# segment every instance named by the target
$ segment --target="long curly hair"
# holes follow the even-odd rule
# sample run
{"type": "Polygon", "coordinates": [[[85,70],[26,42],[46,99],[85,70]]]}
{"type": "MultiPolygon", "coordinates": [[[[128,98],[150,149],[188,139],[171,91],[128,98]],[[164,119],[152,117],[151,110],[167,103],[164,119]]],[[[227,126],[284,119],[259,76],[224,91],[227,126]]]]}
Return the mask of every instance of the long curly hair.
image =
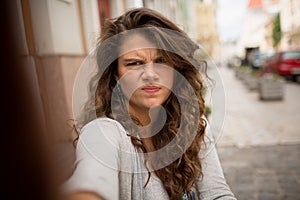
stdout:
{"type": "MultiPolygon", "coordinates": [[[[206,76],[206,62],[195,58],[194,53],[199,47],[196,43],[189,38],[182,30],[169,20],[157,12],[150,9],[142,8],[137,8],[129,11],[117,18],[108,20],[104,24],[96,51],[98,71],[89,84],[91,94],[90,99],[85,106],[84,116],[82,120],[81,127],[96,117],[106,116],[118,121],[123,125],[131,139],[132,143],[139,151],[147,152],[143,142],[138,136],[138,129],[132,124],[132,119],[137,124],[140,122],[128,113],[122,101],[122,96],[115,96],[114,90],[117,83],[116,77],[117,71],[119,52],[118,48],[127,35],[122,33],[131,30],[136,30],[140,28],[147,28],[137,33],[143,34],[148,40],[156,44],[160,52],[181,76],[175,76],[172,91],[168,98],[162,105],[166,112],[163,116],[165,123],[159,132],[151,137],[155,151],[167,146],[167,154],[170,155],[179,151],[181,156],[171,163],[164,163],[164,159],[158,155],[152,161],[161,166],[165,166],[154,171],[157,176],[161,181],[168,194],[171,199],[181,199],[184,194],[190,195],[189,191],[195,186],[196,181],[202,178],[202,168],[199,154],[204,137],[206,122],[201,116],[205,114],[205,107],[203,95],[205,88],[203,78],[200,74],[199,70],[203,71],[206,76]],[[171,34],[161,30],[173,30],[171,34]],[[178,130],[183,133],[179,137],[178,130]],[[188,88],[192,86],[192,91],[188,88]],[[128,121],[128,117],[133,118],[128,121]],[[176,141],[171,143],[172,139],[176,141]],[[196,104],[191,103],[193,100],[196,104]]],[[[145,187],[146,187],[151,175],[149,172],[149,177],[145,187]]],[[[157,123],[163,119],[157,119],[157,123]]]]}

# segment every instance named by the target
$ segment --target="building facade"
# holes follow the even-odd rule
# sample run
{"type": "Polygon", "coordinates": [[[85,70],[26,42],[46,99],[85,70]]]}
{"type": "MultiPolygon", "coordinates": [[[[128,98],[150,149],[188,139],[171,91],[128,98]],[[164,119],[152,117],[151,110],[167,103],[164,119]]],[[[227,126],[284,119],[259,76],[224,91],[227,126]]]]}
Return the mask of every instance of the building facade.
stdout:
{"type": "Polygon", "coordinates": [[[280,20],[281,24],[282,37],[280,47],[281,50],[299,50],[300,48],[300,1],[296,0],[281,0],[280,20]]]}
{"type": "Polygon", "coordinates": [[[190,31],[193,33],[196,40],[204,49],[208,55],[209,59],[215,59],[219,60],[220,58],[220,45],[216,21],[216,17],[217,1],[215,0],[203,0],[201,1],[197,0],[190,4],[190,9],[194,16],[189,27],[195,27],[190,31]]]}
{"type": "Polygon", "coordinates": [[[267,54],[271,54],[277,49],[273,45],[272,33],[273,27],[273,21],[275,16],[279,13],[280,9],[280,0],[249,0],[247,6],[247,12],[245,16],[244,25],[241,35],[237,43],[238,55],[245,60],[245,64],[249,64],[248,62],[249,58],[251,61],[253,54],[258,52],[267,54]]]}
{"type": "Polygon", "coordinates": [[[26,52],[24,56],[30,60],[36,69],[36,75],[38,78],[38,85],[43,105],[43,110],[45,117],[45,123],[48,131],[52,135],[49,137],[55,141],[63,141],[72,139],[72,128],[69,122],[73,119],[72,108],[72,98],[73,84],[78,70],[85,57],[94,46],[98,36],[100,24],[98,16],[97,0],[86,1],[72,0],[20,0],[18,2],[18,10],[23,22],[23,31],[19,34],[23,35],[26,52]]]}

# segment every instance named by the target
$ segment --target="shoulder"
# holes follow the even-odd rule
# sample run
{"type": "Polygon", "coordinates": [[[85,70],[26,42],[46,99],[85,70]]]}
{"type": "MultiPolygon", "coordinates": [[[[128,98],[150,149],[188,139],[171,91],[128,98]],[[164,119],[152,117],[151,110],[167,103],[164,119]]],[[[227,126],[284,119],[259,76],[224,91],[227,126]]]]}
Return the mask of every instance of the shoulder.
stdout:
{"type": "Polygon", "coordinates": [[[91,121],[82,127],[81,131],[79,132],[82,134],[88,130],[94,129],[97,130],[101,131],[118,132],[126,132],[123,126],[117,121],[113,119],[106,117],[100,117],[102,118],[98,118],[91,121]]]}
{"type": "Polygon", "coordinates": [[[126,132],[124,128],[118,121],[111,119],[107,117],[103,117],[95,119],[94,120],[88,123],[84,126],[83,127],[80,132],[79,138],[84,139],[88,138],[95,139],[102,139],[104,138],[110,141],[117,141],[121,139],[122,139],[122,137],[126,136],[126,132]]]}

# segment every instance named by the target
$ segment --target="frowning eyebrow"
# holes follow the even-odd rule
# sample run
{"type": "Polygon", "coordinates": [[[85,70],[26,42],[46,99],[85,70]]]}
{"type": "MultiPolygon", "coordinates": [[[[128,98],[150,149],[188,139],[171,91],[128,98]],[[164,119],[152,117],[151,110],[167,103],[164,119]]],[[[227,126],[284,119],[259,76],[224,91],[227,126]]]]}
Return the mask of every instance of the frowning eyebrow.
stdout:
{"type": "MultiPolygon", "coordinates": [[[[130,55],[124,56],[121,60],[125,61],[129,61],[140,60],[146,61],[148,60],[145,56],[138,54],[134,54],[136,55],[130,55]]],[[[149,59],[156,61],[155,60],[161,59],[164,57],[161,55],[157,55],[152,58],[149,59]]]]}
{"type": "Polygon", "coordinates": [[[126,58],[121,60],[127,62],[136,61],[137,60],[142,61],[146,60],[146,59],[134,57],[135,58],[126,58]]]}
{"type": "Polygon", "coordinates": [[[120,57],[124,59],[121,60],[142,60],[146,61],[151,60],[156,60],[157,58],[162,56],[160,52],[158,51],[154,52],[141,50],[136,50],[134,51],[126,53],[128,54],[124,54],[120,57]]]}
{"type": "Polygon", "coordinates": [[[139,64],[143,64],[147,62],[143,59],[141,58],[124,58],[126,59],[122,59],[121,62],[126,65],[136,63],[138,62],[139,64]]]}
{"type": "MultiPolygon", "coordinates": [[[[137,61],[145,63],[147,62],[147,60],[143,58],[133,57],[131,58],[129,58],[121,59],[122,62],[127,63],[135,62],[137,61]]],[[[151,59],[155,62],[165,62],[166,60],[164,57],[159,55],[160,56],[158,56],[153,59],[151,59]]]]}

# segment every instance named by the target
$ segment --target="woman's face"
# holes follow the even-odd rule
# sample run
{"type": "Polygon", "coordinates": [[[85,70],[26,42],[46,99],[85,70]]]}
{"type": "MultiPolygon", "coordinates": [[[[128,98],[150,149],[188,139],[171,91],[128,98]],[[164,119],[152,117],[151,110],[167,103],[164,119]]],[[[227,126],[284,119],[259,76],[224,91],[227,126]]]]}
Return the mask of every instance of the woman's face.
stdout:
{"type": "Polygon", "coordinates": [[[133,114],[137,113],[141,114],[146,111],[147,111],[153,106],[163,104],[170,95],[174,77],[174,69],[166,61],[155,47],[150,42],[140,35],[134,35],[131,37],[126,39],[122,44],[120,48],[121,50],[121,55],[118,60],[118,67],[117,69],[119,82],[121,85],[122,90],[127,101],[129,101],[129,112],[133,114]]]}

